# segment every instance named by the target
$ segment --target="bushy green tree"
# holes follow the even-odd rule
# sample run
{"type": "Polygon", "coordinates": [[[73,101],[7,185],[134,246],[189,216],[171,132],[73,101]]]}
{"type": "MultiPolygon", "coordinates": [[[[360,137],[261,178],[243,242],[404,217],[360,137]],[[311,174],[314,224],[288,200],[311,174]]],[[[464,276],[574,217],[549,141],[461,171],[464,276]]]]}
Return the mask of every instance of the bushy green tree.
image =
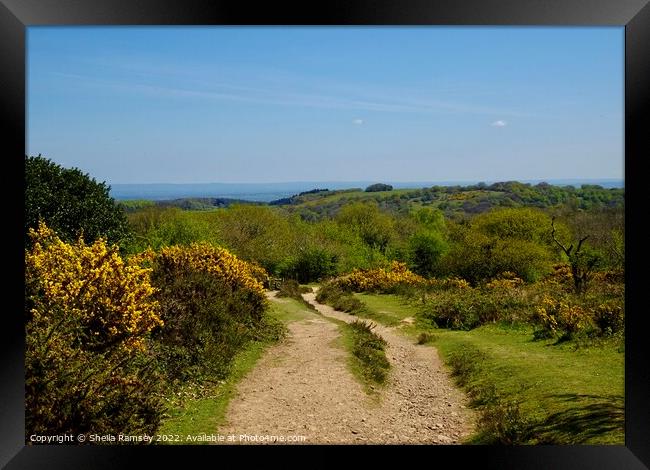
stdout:
{"type": "Polygon", "coordinates": [[[309,248],[301,251],[295,255],[283,261],[278,268],[279,274],[283,277],[294,279],[301,283],[306,283],[320,280],[325,277],[336,274],[336,256],[325,250],[320,248],[309,248]]]}
{"type": "Polygon", "coordinates": [[[296,246],[296,240],[295,231],[287,217],[270,207],[246,205],[233,205],[222,211],[218,212],[216,223],[218,227],[219,237],[226,246],[243,259],[258,262],[269,272],[276,272],[277,268],[282,261],[293,254],[296,246]]]}
{"type": "Polygon", "coordinates": [[[364,190],[367,192],[375,192],[386,191],[390,191],[394,188],[393,187],[392,185],[380,183],[376,183],[369,186],[364,190]]]}
{"type": "Polygon", "coordinates": [[[129,228],[124,211],[109,195],[109,187],[104,183],[100,183],[77,168],[65,168],[40,155],[38,156],[25,156],[25,242],[29,245],[28,228],[36,229],[41,219],[64,240],[73,241],[83,234],[83,238],[89,242],[104,236],[111,245],[125,242],[129,237],[129,228]]]}
{"type": "Polygon", "coordinates": [[[557,260],[559,255],[548,228],[552,219],[540,210],[528,208],[508,208],[495,210],[477,216],[468,223],[454,226],[451,235],[452,243],[443,260],[444,268],[447,273],[461,276],[474,283],[489,279],[507,271],[513,272],[523,279],[531,283],[550,271],[552,263],[557,260]]]}
{"type": "Polygon", "coordinates": [[[409,263],[411,270],[420,275],[426,277],[430,277],[437,273],[438,269],[438,265],[442,255],[447,249],[447,244],[439,233],[428,231],[423,231],[414,235],[409,241],[409,249],[408,253],[409,259],[409,263]]]}
{"type": "Polygon", "coordinates": [[[381,212],[375,201],[364,203],[353,203],[343,206],[336,217],[337,222],[354,230],[358,233],[366,245],[383,253],[394,236],[394,219],[388,214],[381,212]]]}
{"type": "Polygon", "coordinates": [[[215,235],[208,222],[188,212],[177,208],[153,206],[148,206],[127,215],[133,235],[126,251],[132,253],[137,253],[147,248],[157,249],[172,245],[188,245],[194,242],[203,241],[215,242],[215,235]]]}

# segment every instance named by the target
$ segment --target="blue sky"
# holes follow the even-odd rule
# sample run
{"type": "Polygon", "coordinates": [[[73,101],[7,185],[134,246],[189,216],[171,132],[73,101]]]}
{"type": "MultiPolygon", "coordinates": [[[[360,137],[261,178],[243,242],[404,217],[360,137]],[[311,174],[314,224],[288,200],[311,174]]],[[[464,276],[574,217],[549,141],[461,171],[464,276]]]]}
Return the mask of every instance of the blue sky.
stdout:
{"type": "Polygon", "coordinates": [[[330,27],[29,27],[28,32],[28,117],[27,154],[42,154],[65,166],[76,166],[107,183],[269,182],[304,181],[432,181],[585,178],[623,178],[624,29],[620,27],[585,28],[389,27],[334,28],[330,27]]]}

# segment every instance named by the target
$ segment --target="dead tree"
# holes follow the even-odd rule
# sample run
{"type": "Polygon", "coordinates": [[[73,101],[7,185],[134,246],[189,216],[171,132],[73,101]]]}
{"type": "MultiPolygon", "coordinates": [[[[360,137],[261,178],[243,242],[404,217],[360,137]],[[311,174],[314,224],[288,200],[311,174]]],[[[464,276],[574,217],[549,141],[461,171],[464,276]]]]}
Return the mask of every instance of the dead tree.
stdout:
{"type": "Polygon", "coordinates": [[[584,242],[590,237],[587,235],[579,239],[574,251],[574,245],[572,242],[567,249],[556,237],[556,230],[554,224],[555,217],[552,217],[551,222],[552,231],[551,234],[553,240],[562,250],[566,255],[570,263],[575,292],[579,294],[584,293],[587,289],[590,276],[598,261],[597,257],[591,256],[584,256],[584,252],[581,252],[584,242]]]}

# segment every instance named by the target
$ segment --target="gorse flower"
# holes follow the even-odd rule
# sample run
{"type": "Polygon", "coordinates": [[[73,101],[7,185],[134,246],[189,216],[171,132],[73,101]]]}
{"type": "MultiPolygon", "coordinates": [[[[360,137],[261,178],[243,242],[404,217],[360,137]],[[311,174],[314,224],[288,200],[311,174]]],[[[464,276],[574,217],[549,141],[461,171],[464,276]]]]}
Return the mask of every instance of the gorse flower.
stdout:
{"type": "Polygon", "coordinates": [[[142,339],[150,330],[163,324],[158,314],[158,304],[153,298],[156,289],[150,284],[149,274],[151,270],[134,263],[125,264],[119,254],[117,247],[109,247],[104,239],[99,239],[88,245],[81,238],[74,244],[65,243],[50,229],[41,222],[37,230],[31,229],[29,234],[33,243],[32,249],[26,253],[26,269],[27,279],[38,294],[32,299],[33,303],[30,313],[33,320],[46,322],[53,309],[60,311],[64,317],[77,319],[82,328],[79,333],[88,347],[101,348],[103,344],[121,343],[127,349],[142,348],[142,339]]]}
{"type": "Polygon", "coordinates": [[[555,299],[546,294],[542,297],[541,304],[535,308],[535,318],[541,325],[543,329],[554,335],[561,331],[563,331],[570,335],[578,332],[586,328],[590,322],[590,315],[581,306],[573,304],[561,298],[555,299]]]}
{"type": "Polygon", "coordinates": [[[132,263],[146,263],[155,265],[156,269],[167,270],[172,272],[177,269],[188,269],[207,273],[212,275],[224,283],[233,290],[246,289],[264,298],[264,283],[268,283],[268,275],[262,267],[242,260],[225,249],[204,243],[194,243],[188,246],[176,245],[162,248],[159,252],[148,250],[132,258],[132,263]]]}
{"type": "Polygon", "coordinates": [[[433,278],[427,279],[409,270],[404,262],[393,261],[387,269],[381,268],[366,270],[355,269],[349,274],[338,278],[336,282],[342,289],[360,292],[368,291],[387,292],[399,286],[420,287],[457,288],[461,289],[470,287],[469,283],[465,280],[460,278],[440,279],[433,278]]]}

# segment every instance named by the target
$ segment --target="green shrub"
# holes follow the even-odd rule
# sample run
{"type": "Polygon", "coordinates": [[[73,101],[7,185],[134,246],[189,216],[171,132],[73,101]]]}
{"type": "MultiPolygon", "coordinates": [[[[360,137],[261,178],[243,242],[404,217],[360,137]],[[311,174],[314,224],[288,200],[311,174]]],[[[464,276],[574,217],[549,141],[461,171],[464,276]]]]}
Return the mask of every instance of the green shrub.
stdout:
{"type": "Polygon", "coordinates": [[[509,295],[502,292],[485,292],[479,289],[449,289],[444,291],[439,291],[428,296],[421,311],[421,316],[434,322],[437,327],[461,330],[470,330],[483,324],[506,320],[512,320],[523,314],[521,310],[526,310],[526,302],[513,295],[509,295]]]}
{"type": "Polygon", "coordinates": [[[278,267],[278,274],[283,277],[297,280],[300,283],[306,283],[320,280],[328,276],[335,275],[337,268],[337,257],[325,250],[318,248],[311,248],[313,249],[303,250],[296,256],[283,260],[278,267]]]}
{"type": "Polygon", "coordinates": [[[170,383],[183,382],[202,379],[221,379],[227,376],[234,356],[249,341],[269,335],[279,335],[266,321],[258,305],[251,302],[250,293],[247,289],[233,289],[208,273],[178,266],[173,269],[153,269],[152,282],[159,289],[157,296],[161,309],[161,317],[166,325],[154,333],[154,344],[162,363],[161,367],[170,383]]]}
{"type": "Polygon", "coordinates": [[[594,312],[594,320],[603,335],[611,335],[624,330],[624,309],[620,302],[610,300],[599,305],[594,312]]]}
{"type": "Polygon", "coordinates": [[[25,258],[25,422],[27,434],[57,435],[86,433],[109,434],[155,434],[163,411],[161,378],[156,369],[157,361],[150,344],[150,331],[161,324],[147,270],[124,263],[115,247],[108,247],[103,239],[87,245],[80,239],[74,244],[65,243],[42,223],[38,231],[32,231],[33,243],[25,258]]]}
{"type": "Polygon", "coordinates": [[[434,232],[422,232],[414,234],[409,240],[408,249],[409,266],[413,272],[425,277],[431,277],[439,271],[438,264],[442,255],[447,249],[447,245],[441,234],[434,232]]]}
{"type": "Polygon", "coordinates": [[[435,341],[437,338],[437,336],[433,334],[425,332],[421,332],[418,336],[417,340],[417,344],[421,345],[429,343],[435,341]]]}
{"type": "Polygon", "coordinates": [[[279,287],[277,297],[287,297],[297,299],[301,298],[302,291],[298,282],[298,281],[291,279],[282,282],[279,287]]]}
{"type": "Polygon", "coordinates": [[[379,384],[385,383],[390,366],[385,354],[386,341],[372,331],[375,325],[364,321],[355,320],[347,325],[352,330],[353,344],[352,353],[360,362],[363,375],[365,379],[379,384]]]}
{"type": "Polygon", "coordinates": [[[300,286],[298,282],[292,279],[281,282],[278,292],[276,296],[281,298],[286,297],[291,298],[300,302],[308,308],[312,310],[316,310],[316,307],[302,297],[303,293],[311,292],[313,290],[311,288],[304,286],[300,286]]]}
{"type": "Polygon", "coordinates": [[[337,310],[353,314],[359,313],[365,310],[366,306],[361,300],[353,296],[353,294],[342,290],[336,283],[327,283],[319,289],[316,298],[318,302],[327,304],[337,310]]]}
{"type": "Polygon", "coordinates": [[[25,244],[29,246],[30,240],[27,234],[30,228],[37,229],[39,221],[43,221],[50,228],[64,241],[73,242],[83,235],[84,241],[91,242],[103,236],[110,244],[125,244],[131,236],[129,226],[124,211],[109,195],[109,187],[97,181],[77,168],[68,169],[40,156],[25,156],[25,203],[24,208],[25,244]]]}
{"type": "Polygon", "coordinates": [[[478,421],[479,432],[485,437],[482,443],[487,444],[514,445],[523,444],[528,440],[530,432],[530,424],[528,420],[523,418],[519,408],[519,404],[513,401],[499,402],[489,405],[483,411],[478,421]]]}
{"type": "Polygon", "coordinates": [[[463,386],[467,385],[480,368],[480,362],[485,359],[485,355],[476,348],[467,346],[452,352],[449,355],[447,361],[452,370],[452,376],[456,378],[458,385],[463,386]]]}

